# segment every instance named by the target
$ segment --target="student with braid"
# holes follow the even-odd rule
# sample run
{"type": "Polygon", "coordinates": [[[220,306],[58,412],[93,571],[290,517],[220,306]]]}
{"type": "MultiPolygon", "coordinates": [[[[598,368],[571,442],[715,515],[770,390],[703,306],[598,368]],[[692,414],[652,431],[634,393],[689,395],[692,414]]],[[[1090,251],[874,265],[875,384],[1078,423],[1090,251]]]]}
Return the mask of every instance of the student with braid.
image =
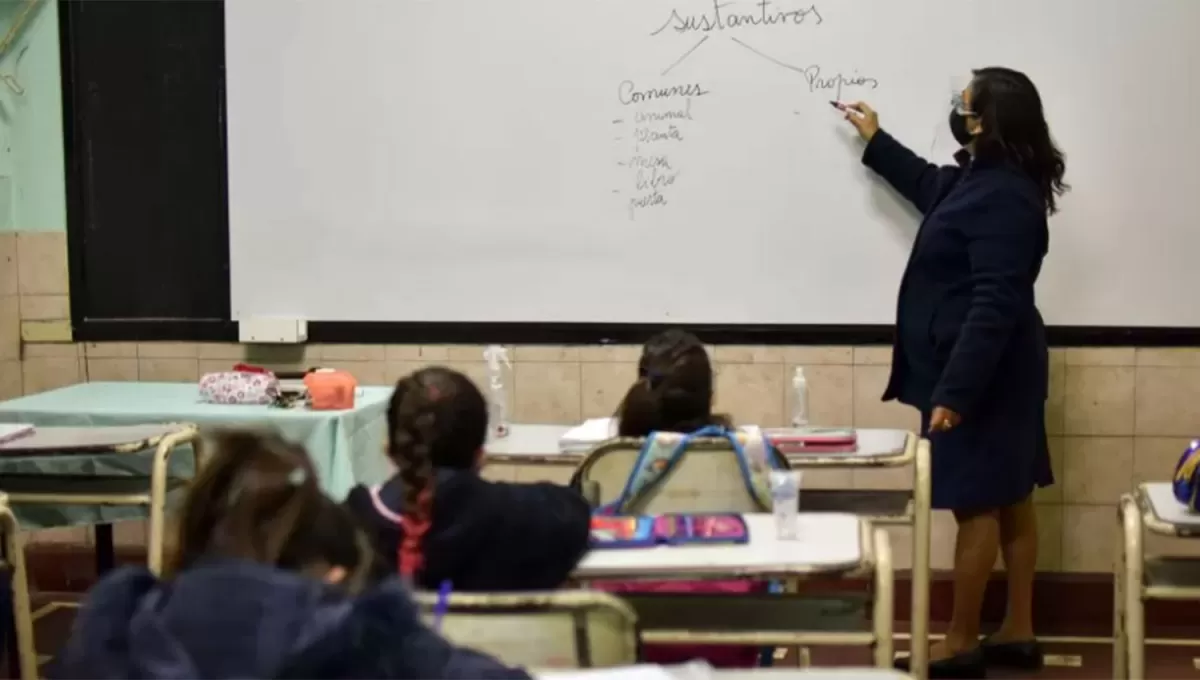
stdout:
{"type": "Polygon", "coordinates": [[[432,590],[449,580],[456,591],[499,591],[553,589],[562,585],[588,548],[590,508],[581,495],[569,487],[551,483],[519,484],[487,481],[480,475],[488,426],[488,405],[477,387],[465,375],[446,368],[430,366],[398,381],[387,414],[389,434],[387,452],[398,473],[381,486],[353,488],[345,503],[371,533],[381,562],[389,569],[411,579],[418,588],[432,590]]]}

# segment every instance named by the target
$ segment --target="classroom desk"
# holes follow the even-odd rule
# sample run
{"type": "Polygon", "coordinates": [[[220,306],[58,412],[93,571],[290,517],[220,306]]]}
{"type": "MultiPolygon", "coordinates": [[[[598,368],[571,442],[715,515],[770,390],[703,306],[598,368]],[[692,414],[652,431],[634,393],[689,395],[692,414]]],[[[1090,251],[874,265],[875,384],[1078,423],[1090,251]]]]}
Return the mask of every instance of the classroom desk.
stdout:
{"type": "MultiPolygon", "coordinates": [[[[887,533],[859,517],[837,513],[800,513],[798,540],[779,540],[773,514],[745,514],[750,541],[739,545],[660,546],[650,548],[591,550],[579,564],[572,577],[580,582],[747,579],[784,581],[789,584],[788,593],[617,593],[637,611],[643,640],[652,643],[719,644],[768,646],[865,644],[874,646],[876,666],[892,668],[893,569],[887,533]],[[800,581],[869,575],[874,577],[872,630],[863,632],[852,620],[849,625],[835,625],[838,613],[821,609],[827,604],[805,597],[791,597],[800,581]]],[[[858,610],[854,609],[841,618],[856,617],[858,610]]]]}
{"type": "MultiPolygon", "coordinates": [[[[924,678],[927,661],[929,623],[931,516],[930,450],[928,441],[904,430],[857,429],[858,450],[851,453],[825,454],[794,454],[787,457],[794,468],[847,468],[856,469],[913,466],[913,491],[833,490],[801,490],[801,511],[826,512],[850,512],[871,518],[876,524],[912,524],[912,612],[911,627],[913,654],[911,659],[914,678],[924,678]]],[[[570,469],[581,463],[587,454],[561,453],[558,443],[570,426],[515,424],[507,437],[494,439],[487,444],[487,461],[498,465],[527,466],[535,468],[570,469]]]]}
{"type": "Polygon", "coordinates": [[[4,583],[0,586],[8,589],[9,598],[4,598],[12,604],[12,611],[0,613],[10,621],[14,629],[8,640],[2,641],[7,645],[10,641],[15,642],[15,648],[9,647],[9,667],[16,666],[17,674],[22,680],[35,680],[39,677],[29,590],[23,543],[18,522],[12,512],[6,495],[0,491],[0,545],[4,566],[4,583]]]}
{"type": "Polygon", "coordinates": [[[873,668],[765,668],[743,669],[717,669],[689,664],[681,666],[664,666],[642,665],[625,668],[585,669],[574,671],[557,671],[535,672],[534,677],[538,680],[786,680],[909,680],[909,676],[894,670],[873,668]]]}
{"type": "Polygon", "coordinates": [[[1200,514],[1194,513],[1175,499],[1170,482],[1140,484],[1133,493],[1122,495],[1118,508],[1120,545],[1114,571],[1114,679],[1145,678],[1144,657],[1145,635],[1144,604],[1146,600],[1200,601],[1200,558],[1160,556],[1146,559],[1143,543],[1145,532],[1171,537],[1195,539],[1200,538],[1200,514]]]}
{"type": "MultiPolygon", "coordinates": [[[[93,523],[104,524],[118,518],[110,514],[113,508],[135,509],[140,517],[149,509],[149,536],[147,558],[149,568],[157,573],[162,566],[167,495],[171,485],[178,486],[194,475],[195,467],[174,476],[169,472],[173,454],[184,453],[194,460],[192,443],[199,437],[196,427],[190,424],[166,424],[104,427],[40,427],[30,434],[0,444],[0,490],[7,492],[10,504],[24,516],[38,517],[38,509],[50,509],[39,518],[55,527],[54,518],[65,511],[93,510],[96,514],[93,523]],[[149,462],[149,474],[137,474],[135,470],[149,462]]],[[[101,573],[113,564],[111,544],[97,544],[97,568],[101,573]]]]}
{"type": "MultiPolygon", "coordinates": [[[[197,383],[92,382],[84,383],[0,403],[0,423],[28,423],[38,426],[107,426],[178,422],[196,423],[200,428],[225,427],[273,427],[290,440],[304,445],[313,459],[323,489],[335,498],[343,498],[356,483],[374,483],[382,481],[390,475],[391,467],[383,453],[386,428],[384,420],[391,387],[361,387],[354,409],[343,411],[313,411],[305,409],[287,409],[256,405],[220,405],[200,402],[197,383]]],[[[91,475],[95,461],[77,460],[74,474],[91,475]]]]}

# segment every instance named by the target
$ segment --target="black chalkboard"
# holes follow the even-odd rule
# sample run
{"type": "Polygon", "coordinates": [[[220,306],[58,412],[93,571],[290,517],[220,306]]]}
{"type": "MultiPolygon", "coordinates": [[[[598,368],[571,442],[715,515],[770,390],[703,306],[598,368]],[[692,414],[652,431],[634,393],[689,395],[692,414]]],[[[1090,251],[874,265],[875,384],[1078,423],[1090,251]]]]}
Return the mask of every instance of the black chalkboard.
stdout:
{"type": "Polygon", "coordinates": [[[72,317],[77,339],[158,338],[169,336],[190,339],[230,337],[233,326],[229,322],[228,225],[224,112],[224,3],[213,0],[59,0],[67,175],[72,317]]]}

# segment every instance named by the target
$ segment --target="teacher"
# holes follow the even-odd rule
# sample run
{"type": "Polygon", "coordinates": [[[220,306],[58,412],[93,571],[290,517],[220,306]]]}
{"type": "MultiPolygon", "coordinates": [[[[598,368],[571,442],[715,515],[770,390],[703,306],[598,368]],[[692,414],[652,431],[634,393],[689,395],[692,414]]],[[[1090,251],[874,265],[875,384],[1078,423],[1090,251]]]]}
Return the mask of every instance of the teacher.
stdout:
{"type": "Polygon", "coordinates": [[[948,125],[961,150],[956,154],[957,166],[936,167],[915,154],[879,127],[878,115],[866,104],[845,105],[846,117],[866,143],[862,161],[919,210],[923,217],[900,285],[891,377],[884,395],[921,410],[922,428],[932,442],[933,507],[952,510],[958,526],[955,550],[953,615],[944,641],[930,649],[930,677],[984,678],[987,666],[1037,669],[1043,660],[1032,625],[1032,594],[1038,540],[1031,492],[1052,483],[1044,416],[1048,385],[1048,353],[1043,321],[1036,307],[1034,288],[1048,245],[1047,217],[1057,210],[1056,198],[1066,190],[1064,157],[1051,138],[1038,91],[1027,76],[1011,69],[994,67],[975,70],[971,84],[954,100],[948,125]],[[982,642],[978,642],[983,595],[999,549],[1007,570],[1007,613],[1000,629],[982,642]]]}

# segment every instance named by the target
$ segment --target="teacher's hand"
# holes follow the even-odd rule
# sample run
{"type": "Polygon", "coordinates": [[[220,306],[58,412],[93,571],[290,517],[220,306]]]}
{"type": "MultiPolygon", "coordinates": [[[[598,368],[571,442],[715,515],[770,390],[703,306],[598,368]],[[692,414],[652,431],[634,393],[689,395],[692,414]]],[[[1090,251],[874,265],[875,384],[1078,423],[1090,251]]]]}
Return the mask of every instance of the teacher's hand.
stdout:
{"type": "Polygon", "coordinates": [[[880,129],[878,114],[868,105],[861,101],[846,105],[845,119],[853,125],[864,142],[869,142],[880,129]]]}
{"type": "Polygon", "coordinates": [[[945,407],[938,406],[934,408],[931,415],[929,427],[930,433],[943,432],[949,431],[961,422],[961,416],[955,412],[945,407]]]}

